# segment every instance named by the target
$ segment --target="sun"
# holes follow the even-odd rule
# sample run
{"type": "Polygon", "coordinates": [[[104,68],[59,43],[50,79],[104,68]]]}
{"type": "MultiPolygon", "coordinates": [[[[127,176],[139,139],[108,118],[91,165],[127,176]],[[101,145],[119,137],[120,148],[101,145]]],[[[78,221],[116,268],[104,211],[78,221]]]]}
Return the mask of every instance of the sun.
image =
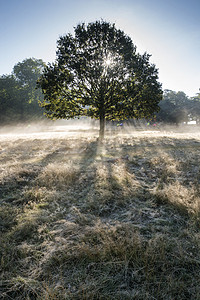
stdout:
{"type": "Polygon", "coordinates": [[[108,58],[108,59],[105,60],[105,64],[106,66],[110,66],[112,62],[112,60],[108,58]]]}
{"type": "Polygon", "coordinates": [[[107,54],[103,59],[104,68],[105,66],[107,68],[112,66],[114,61],[113,62],[113,57],[111,53],[107,53],[107,54]]]}

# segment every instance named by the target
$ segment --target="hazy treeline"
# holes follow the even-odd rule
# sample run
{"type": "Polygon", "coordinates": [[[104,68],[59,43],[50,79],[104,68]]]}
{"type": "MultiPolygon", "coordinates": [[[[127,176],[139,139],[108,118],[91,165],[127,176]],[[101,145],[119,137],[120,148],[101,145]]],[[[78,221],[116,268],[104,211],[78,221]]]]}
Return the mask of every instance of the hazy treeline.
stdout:
{"type": "Polygon", "coordinates": [[[38,79],[41,75],[45,64],[41,59],[30,58],[18,63],[14,66],[13,71],[11,75],[4,75],[0,77],[0,124],[5,124],[21,122],[27,122],[40,119],[43,117],[43,111],[38,102],[43,99],[43,95],[41,89],[36,89],[36,83],[38,79]]]}
{"type": "MultiPolygon", "coordinates": [[[[43,100],[43,95],[41,89],[36,87],[36,83],[42,73],[45,63],[40,59],[30,58],[18,63],[14,66],[12,74],[0,76],[0,125],[20,122],[29,122],[42,119],[43,117],[43,110],[39,105],[39,101],[43,100]]],[[[200,124],[200,93],[193,97],[189,97],[182,91],[177,92],[170,90],[164,90],[163,99],[159,104],[160,110],[156,117],[156,121],[171,124],[177,124],[193,120],[200,124]]]]}
{"type": "Polygon", "coordinates": [[[198,124],[200,123],[200,93],[193,97],[189,97],[183,92],[182,91],[176,92],[169,90],[164,90],[163,96],[163,100],[159,103],[160,109],[159,113],[157,115],[157,121],[159,121],[170,124],[177,124],[185,122],[186,123],[190,121],[196,121],[197,125],[198,124]]]}

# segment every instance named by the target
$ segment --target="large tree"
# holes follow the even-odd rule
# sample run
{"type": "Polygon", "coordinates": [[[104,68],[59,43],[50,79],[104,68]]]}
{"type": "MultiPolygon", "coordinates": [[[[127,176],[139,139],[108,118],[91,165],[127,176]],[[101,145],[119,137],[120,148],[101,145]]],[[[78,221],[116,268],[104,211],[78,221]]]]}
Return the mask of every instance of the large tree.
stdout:
{"type": "Polygon", "coordinates": [[[67,119],[86,115],[100,120],[100,138],[104,137],[105,120],[120,120],[130,118],[142,118],[151,116],[155,111],[159,110],[158,104],[162,98],[162,94],[161,85],[158,81],[158,72],[154,65],[149,62],[150,55],[146,53],[142,55],[136,53],[136,46],[134,46],[132,40],[123,31],[116,29],[115,25],[104,21],[97,21],[87,25],[83,23],[74,28],[75,34],[70,34],[60,37],[57,43],[57,57],[55,63],[49,64],[45,69],[42,76],[39,81],[39,85],[42,89],[44,94],[44,100],[40,105],[45,108],[47,117],[54,119],[58,119],[63,118],[67,119]]]}

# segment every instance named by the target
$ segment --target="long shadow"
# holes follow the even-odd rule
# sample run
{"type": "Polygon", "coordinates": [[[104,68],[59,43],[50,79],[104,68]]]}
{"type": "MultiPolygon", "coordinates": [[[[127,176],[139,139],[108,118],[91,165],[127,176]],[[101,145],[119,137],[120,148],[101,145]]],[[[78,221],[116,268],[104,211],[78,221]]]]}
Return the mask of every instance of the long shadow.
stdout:
{"type": "MultiPolygon", "coordinates": [[[[92,188],[95,189],[95,185],[89,186],[92,182],[96,182],[95,164],[102,164],[106,169],[107,175],[112,184],[113,187],[120,189],[120,186],[113,171],[113,164],[123,163],[128,172],[135,173],[136,178],[140,183],[146,194],[147,197],[150,189],[158,178],[152,176],[149,164],[149,158],[144,155],[149,152],[150,157],[155,157],[165,153],[175,160],[179,160],[179,156],[187,160],[187,151],[192,148],[198,150],[200,147],[200,141],[193,139],[195,138],[187,139],[167,138],[163,143],[163,137],[152,139],[147,137],[140,139],[135,143],[130,144],[126,143],[129,138],[125,139],[125,144],[123,144],[123,139],[116,137],[113,142],[108,139],[102,145],[97,141],[90,141],[84,140],[79,144],[75,144],[76,149],[71,148],[72,153],[75,149],[76,155],[80,154],[78,158],[73,159],[73,152],[72,155],[72,163],[76,163],[78,165],[80,174],[90,172],[93,168],[93,173],[89,180],[85,182],[88,186],[82,194],[82,197],[87,198],[87,194],[91,191],[92,188]],[[142,179],[142,175],[137,173],[142,169],[146,177],[142,179]],[[106,152],[107,158],[104,157],[103,152],[104,150],[106,152]],[[148,180],[148,184],[146,184],[146,180],[148,180]],[[144,151],[140,152],[142,148],[144,151]]],[[[0,183],[0,200],[6,200],[7,203],[16,203],[19,199],[24,188],[34,187],[36,178],[48,164],[54,162],[63,155],[70,155],[69,147],[67,149],[67,143],[63,146],[58,143],[58,147],[51,152],[49,151],[42,159],[37,162],[27,163],[24,164],[22,169],[18,174],[14,174],[5,179],[4,182],[0,183]]],[[[187,167],[189,171],[191,171],[192,176],[186,176],[184,167],[180,167],[179,172],[181,178],[186,178],[188,184],[192,183],[196,180],[196,185],[200,180],[200,176],[193,171],[189,164],[187,167]]],[[[23,141],[16,146],[18,149],[24,145],[27,150],[27,142],[23,141]]],[[[80,181],[79,180],[73,183],[72,189],[79,188],[80,181]]],[[[11,154],[15,150],[15,146],[10,151],[11,154]]],[[[33,142],[34,141],[30,141],[30,147],[33,142]]],[[[113,202],[111,198],[109,202],[113,202]]],[[[132,141],[135,138],[131,137],[132,141]]],[[[137,192],[135,196],[137,197],[137,192]]]]}
{"type": "MultiPolygon", "coordinates": [[[[89,179],[85,182],[85,186],[83,186],[82,196],[82,204],[85,198],[85,205],[79,207],[83,213],[88,213],[91,207],[91,212],[97,216],[102,217],[108,217],[112,219],[112,213],[125,208],[129,202],[129,196],[126,195],[125,186],[121,184],[115,173],[115,167],[117,167],[124,163],[124,158],[121,152],[119,146],[117,152],[115,149],[115,143],[113,143],[107,139],[102,144],[97,141],[89,143],[85,152],[80,161],[80,168],[81,172],[87,174],[89,179]],[[96,170],[102,168],[102,172],[105,172],[105,187],[102,183],[102,187],[98,185],[98,176],[96,170]],[[90,204],[87,204],[87,197],[89,197],[90,204]],[[92,172],[92,178],[87,173],[92,172]],[[105,199],[102,198],[105,196],[105,199]]],[[[140,191],[138,188],[138,191],[134,191],[131,195],[137,198],[140,191]]],[[[79,182],[78,190],[80,186],[84,182],[79,182]]],[[[78,199],[77,204],[78,206],[78,199]]]]}
{"type": "Polygon", "coordinates": [[[83,153],[79,162],[81,167],[83,165],[86,169],[90,167],[94,162],[98,153],[98,151],[101,146],[101,144],[97,141],[92,141],[87,144],[86,148],[83,153]]]}
{"type": "MultiPolygon", "coordinates": [[[[171,145],[167,143],[164,144],[159,142],[159,139],[157,139],[157,143],[149,141],[148,142],[144,141],[140,144],[137,143],[132,145],[125,145],[118,143],[117,146],[118,150],[116,159],[121,159],[127,168],[131,167],[129,157],[131,156],[137,160],[137,151],[140,151],[142,147],[144,150],[148,149],[154,156],[159,155],[160,149],[169,155],[176,160],[177,158],[177,153],[181,156],[185,157],[185,150],[189,150],[191,148],[196,149],[200,148],[200,142],[194,139],[186,139],[179,141],[175,138],[167,138],[171,145]]],[[[0,197],[2,198],[8,193],[14,194],[12,193],[16,190],[17,191],[22,188],[26,185],[31,185],[35,179],[45,166],[56,161],[56,159],[61,157],[61,155],[70,155],[70,153],[65,153],[64,150],[61,154],[62,147],[58,147],[57,149],[49,153],[38,162],[26,163],[22,166],[26,169],[19,172],[19,180],[16,180],[15,176],[16,174],[11,175],[0,184],[0,197]]],[[[109,145],[106,144],[102,145],[97,141],[88,142],[86,141],[82,145],[78,147],[77,152],[80,150],[80,157],[78,160],[78,162],[82,171],[86,171],[93,164],[96,159],[97,155],[101,158],[102,152],[102,148],[107,146],[106,150],[109,155],[113,155],[109,145]],[[85,147],[84,151],[82,151],[81,147],[85,147]]],[[[27,146],[27,142],[22,141],[21,143],[16,146],[17,148],[22,147],[23,149],[23,144],[27,146]]],[[[15,146],[8,150],[12,154],[15,150],[15,146]]],[[[145,169],[145,162],[141,162],[140,167],[145,169]]],[[[114,149],[116,144],[113,144],[112,147],[114,149]]],[[[109,167],[109,172],[111,176],[111,170],[109,167]]],[[[34,143],[30,140],[30,144],[34,143]]],[[[139,155],[142,157],[143,153],[139,155]]],[[[117,137],[116,142],[117,144],[117,137]]]]}

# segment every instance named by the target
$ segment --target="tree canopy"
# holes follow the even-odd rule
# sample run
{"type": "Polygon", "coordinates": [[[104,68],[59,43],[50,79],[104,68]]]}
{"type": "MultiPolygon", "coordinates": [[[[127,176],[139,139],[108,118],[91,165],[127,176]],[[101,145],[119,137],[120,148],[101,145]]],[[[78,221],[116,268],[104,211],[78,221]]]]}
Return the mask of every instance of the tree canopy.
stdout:
{"type": "Polygon", "coordinates": [[[136,48],[131,39],[123,31],[116,29],[115,25],[104,21],[97,21],[87,25],[83,23],[74,28],[74,35],[69,33],[61,37],[57,42],[57,57],[55,63],[47,65],[38,83],[42,89],[44,94],[44,100],[40,105],[45,108],[47,117],[54,119],[79,117],[84,115],[100,119],[100,137],[104,137],[105,120],[121,120],[129,118],[142,118],[151,116],[154,112],[160,110],[158,105],[162,97],[162,92],[161,85],[158,81],[158,72],[154,65],[149,62],[150,55],[145,52],[142,56],[136,52],[136,48]]]}
{"type": "Polygon", "coordinates": [[[39,106],[38,101],[43,99],[43,95],[41,89],[36,89],[36,84],[39,77],[40,77],[45,64],[41,59],[29,58],[18,63],[14,66],[13,71],[11,75],[4,75],[0,77],[0,124],[7,124],[13,122],[23,122],[31,119],[37,117],[42,117],[42,110],[39,106]]]}

